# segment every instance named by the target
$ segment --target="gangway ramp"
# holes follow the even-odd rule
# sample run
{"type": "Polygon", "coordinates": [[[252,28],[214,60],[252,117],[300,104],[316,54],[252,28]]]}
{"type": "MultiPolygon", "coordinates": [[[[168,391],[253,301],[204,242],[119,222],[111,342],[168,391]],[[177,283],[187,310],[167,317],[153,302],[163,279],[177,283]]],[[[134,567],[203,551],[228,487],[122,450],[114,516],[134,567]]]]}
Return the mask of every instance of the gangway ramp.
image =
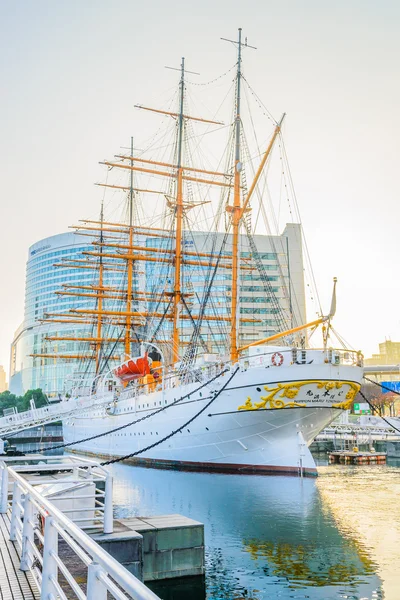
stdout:
{"type": "Polygon", "coordinates": [[[27,429],[40,426],[61,420],[74,415],[81,413],[95,405],[98,407],[109,404],[112,400],[112,396],[110,395],[101,400],[93,396],[85,398],[72,398],[67,401],[45,406],[41,408],[34,407],[29,410],[22,412],[4,416],[0,418],[0,438],[4,438],[12,434],[18,433],[27,429]]]}

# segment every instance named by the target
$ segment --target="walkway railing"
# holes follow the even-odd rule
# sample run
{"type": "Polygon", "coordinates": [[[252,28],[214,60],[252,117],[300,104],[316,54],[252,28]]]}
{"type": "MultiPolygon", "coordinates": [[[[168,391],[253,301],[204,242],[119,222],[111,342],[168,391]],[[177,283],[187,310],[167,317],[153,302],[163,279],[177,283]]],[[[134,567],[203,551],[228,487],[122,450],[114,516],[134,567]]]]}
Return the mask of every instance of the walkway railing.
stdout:
{"type": "MultiPolygon", "coordinates": [[[[71,599],[71,591],[78,600],[106,600],[108,595],[119,600],[130,598],[137,600],[160,600],[149,589],[103,549],[63,512],[50,501],[37,489],[37,485],[43,485],[46,480],[37,480],[34,485],[23,477],[22,472],[31,471],[33,465],[9,466],[3,461],[0,464],[0,513],[10,514],[10,538],[19,548],[21,561],[20,565],[21,571],[31,571],[40,592],[41,600],[71,599]],[[68,565],[74,564],[75,569],[77,559],[86,575],[86,586],[79,585],[68,565]],[[73,561],[58,551],[68,546],[69,554],[73,553],[73,561]],[[8,492],[12,482],[12,492],[8,492]]],[[[53,463],[45,465],[35,465],[34,468],[45,472],[56,468],[62,471],[66,465],[53,463]]],[[[94,461],[78,461],[86,464],[74,465],[79,469],[94,470],[94,461]]],[[[109,508],[104,509],[112,515],[112,496],[109,508]]],[[[53,485],[55,480],[50,480],[53,485]]]]}
{"type": "MultiPolygon", "coordinates": [[[[27,429],[43,425],[61,420],[90,408],[96,403],[96,406],[102,406],[101,402],[96,401],[95,397],[84,398],[86,399],[76,398],[67,401],[45,406],[40,408],[33,408],[29,410],[0,417],[0,437],[11,435],[27,429]]],[[[106,404],[110,402],[113,398],[108,398],[102,403],[106,404]]]]}

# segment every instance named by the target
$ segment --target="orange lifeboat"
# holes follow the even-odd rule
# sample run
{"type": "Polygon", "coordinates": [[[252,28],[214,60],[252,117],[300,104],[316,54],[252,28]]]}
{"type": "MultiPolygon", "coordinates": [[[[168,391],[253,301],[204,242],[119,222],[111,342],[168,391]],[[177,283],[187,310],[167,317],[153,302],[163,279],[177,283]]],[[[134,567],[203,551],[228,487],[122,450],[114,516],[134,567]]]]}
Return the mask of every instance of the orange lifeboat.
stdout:
{"type": "Polygon", "coordinates": [[[130,360],[114,370],[115,376],[122,381],[127,382],[143,377],[150,374],[150,365],[147,353],[143,356],[145,357],[140,357],[130,360]]]}

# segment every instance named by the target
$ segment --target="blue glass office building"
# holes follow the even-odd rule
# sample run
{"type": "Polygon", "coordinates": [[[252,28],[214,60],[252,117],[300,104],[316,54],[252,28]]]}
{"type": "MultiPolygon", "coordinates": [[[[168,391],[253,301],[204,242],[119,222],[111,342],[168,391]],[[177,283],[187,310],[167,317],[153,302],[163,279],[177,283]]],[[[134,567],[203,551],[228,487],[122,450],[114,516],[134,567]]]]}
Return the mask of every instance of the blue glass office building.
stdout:
{"type": "MultiPolygon", "coordinates": [[[[46,336],[69,335],[70,325],[66,328],[62,323],[44,323],[40,321],[49,313],[64,313],[75,307],[93,306],[93,300],[54,294],[63,284],[90,285],[93,281],[93,270],[72,268],[67,265],[56,267],[55,264],[62,264],[64,259],[81,259],[83,251],[92,250],[90,238],[69,233],[64,233],[44,239],[30,247],[26,271],[25,304],[23,322],[16,332],[11,348],[10,389],[13,393],[21,394],[30,389],[41,387],[49,396],[54,395],[62,388],[64,380],[77,366],[71,361],[56,359],[32,358],[32,353],[45,353],[48,348],[46,336]]],[[[61,341],[56,344],[55,350],[65,355],[79,353],[82,349],[82,343],[71,341],[61,341]]],[[[70,333],[72,336],[86,335],[87,331],[86,326],[78,323],[70,333]]]]}

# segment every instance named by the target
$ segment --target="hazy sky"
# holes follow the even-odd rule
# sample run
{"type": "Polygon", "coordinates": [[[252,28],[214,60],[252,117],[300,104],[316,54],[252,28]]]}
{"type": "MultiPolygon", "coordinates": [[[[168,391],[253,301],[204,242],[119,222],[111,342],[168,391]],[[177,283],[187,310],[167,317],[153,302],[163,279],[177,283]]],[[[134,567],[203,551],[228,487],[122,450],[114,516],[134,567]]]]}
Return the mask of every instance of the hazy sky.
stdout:
{"type": "Polygon", "coordinates": [[[98,161],[115,154],[137,128],[138,116],[132,105],[145,101],[157,105],[158,94],[177,83],[172,72],[165,71],[164,65],[178,65],[183,54],[190,68],[201,73],[202,82],[214,78],[235,63],[231,48],[220,41],[220,37],[235,37],[239,25],[258,52],[245,54],[245,68],[248,79],[275,117],[286,111],[285,139],[314,269],[324,307],[328,310],[332,276],[339,277],[336,328],[352,345],[370,355],[386,337],[400,341],[398,260],[400,184],[399,180],[400,100],[399,58],[400,54],[400,3],[395,0],[246,0],[161,1],[111,0],[0,0],[0,78],[2,90],[0,101],[1,226],[0,363],[9,368],[9,344],[23,317],[25,265],[28,246],[43,237],[64,231],[79,218],[98,215],[99,191],[92,185],[102,177],[98,161]]]}

